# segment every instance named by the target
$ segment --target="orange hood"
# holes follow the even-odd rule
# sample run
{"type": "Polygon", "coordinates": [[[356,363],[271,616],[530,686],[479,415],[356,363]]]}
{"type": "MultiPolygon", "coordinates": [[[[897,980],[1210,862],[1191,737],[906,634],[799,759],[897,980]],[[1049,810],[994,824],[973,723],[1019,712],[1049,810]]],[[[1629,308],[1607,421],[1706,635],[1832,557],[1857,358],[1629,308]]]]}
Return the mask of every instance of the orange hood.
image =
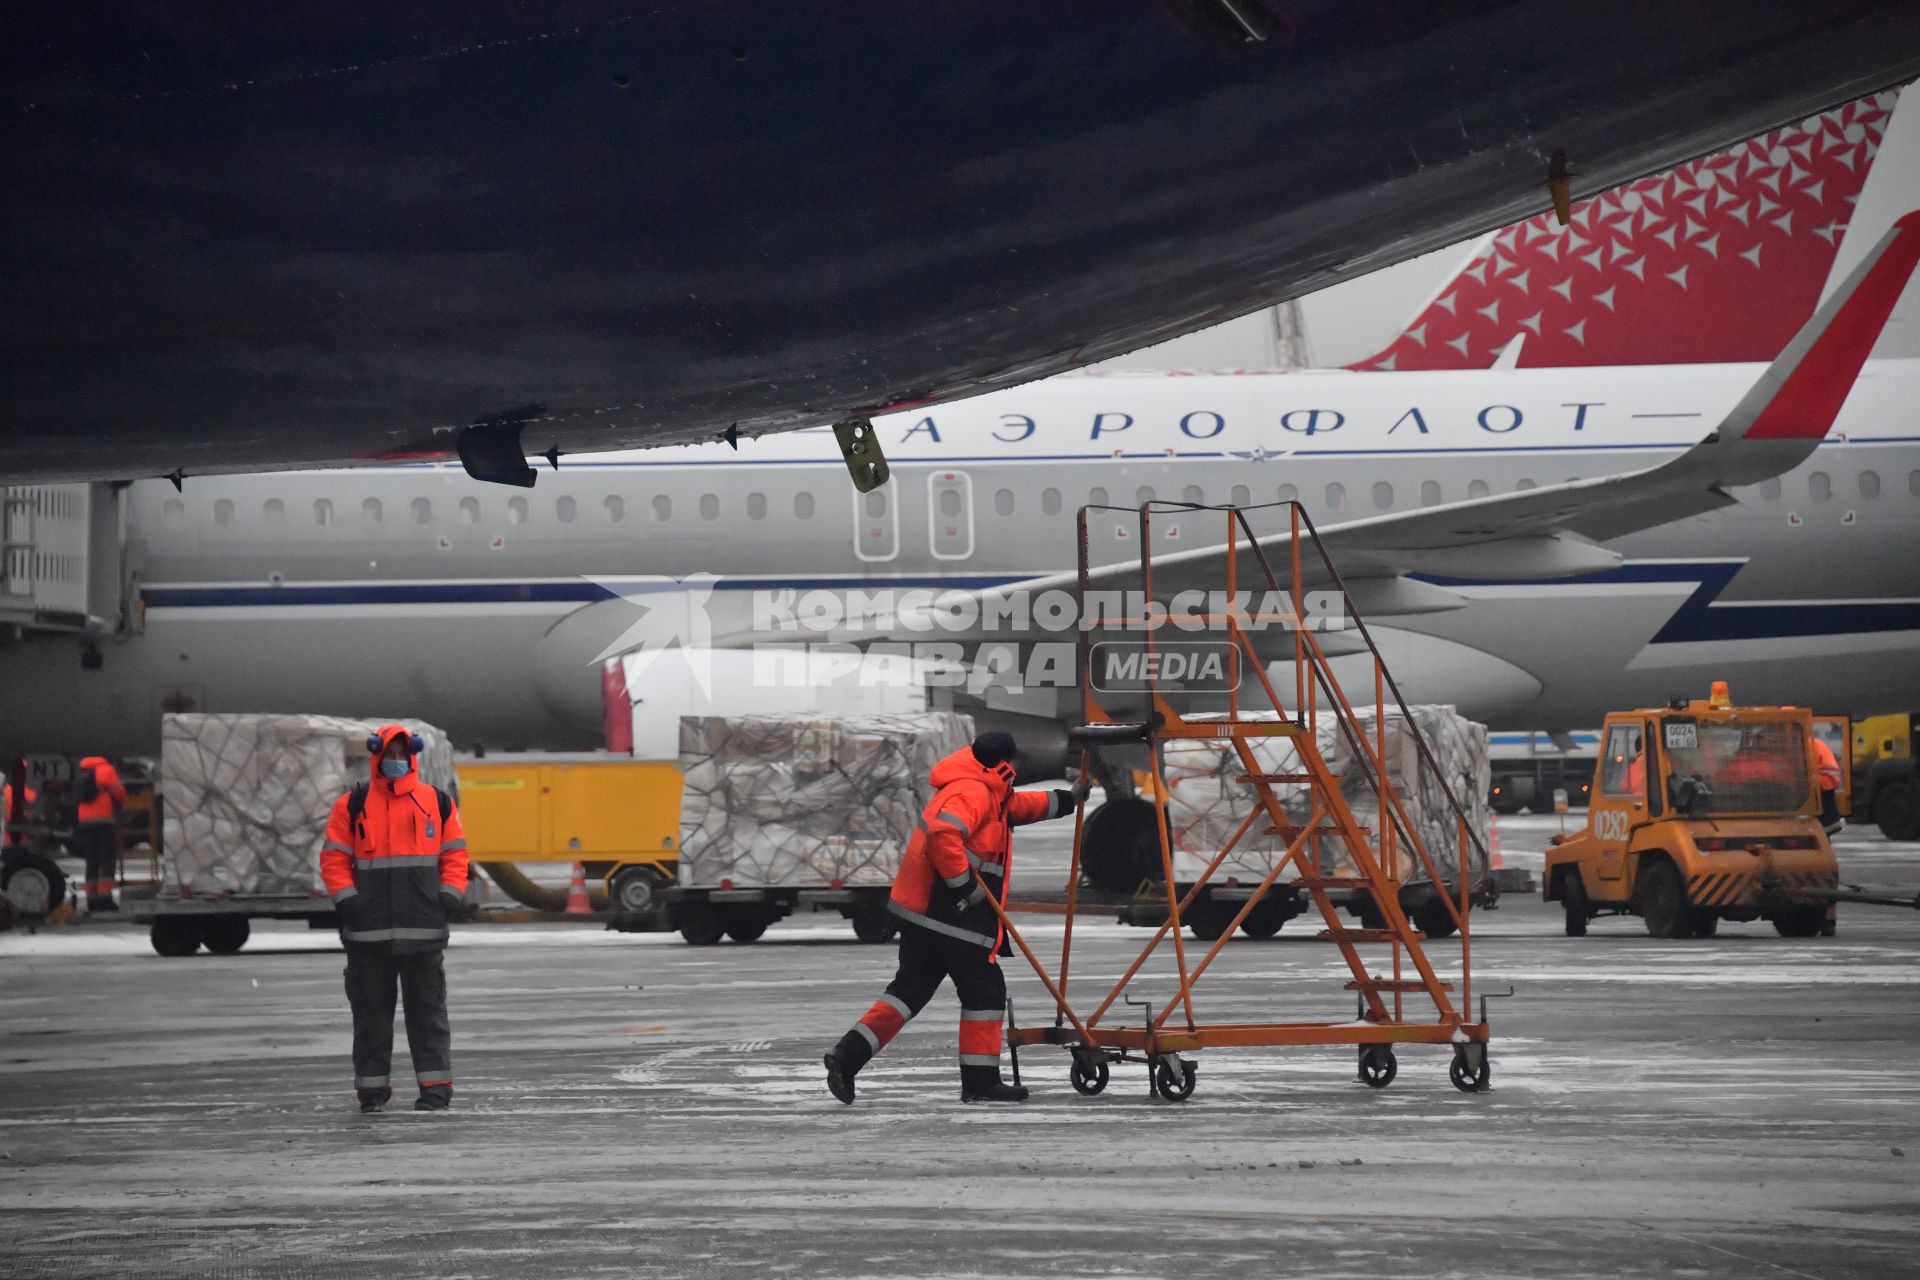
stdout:
{"type": "Polygon", "coordinates": [[[369,769],[372,780],[389,782],[396,791],[409,790],[417,779],[419,765],[418,754],[410,752],[408,756],[408,772],[405,777],[395,780],[384,779],[379,767],[381,755],[395,739],[408,739],[414,736],[412,730],[401,724],[385,724],[376,733],[380,749],[370,755],[369,769]]]}
{"type": "Polygon", "coordinates": [[[986,785],[997,803],[1010,791],[1016,772],[1011,762],[989,767],[981,765],[969,746],[964,746],[938,762],[931,771],[930,780],[937,789],[965,780],[977,780],[986,785]]]}

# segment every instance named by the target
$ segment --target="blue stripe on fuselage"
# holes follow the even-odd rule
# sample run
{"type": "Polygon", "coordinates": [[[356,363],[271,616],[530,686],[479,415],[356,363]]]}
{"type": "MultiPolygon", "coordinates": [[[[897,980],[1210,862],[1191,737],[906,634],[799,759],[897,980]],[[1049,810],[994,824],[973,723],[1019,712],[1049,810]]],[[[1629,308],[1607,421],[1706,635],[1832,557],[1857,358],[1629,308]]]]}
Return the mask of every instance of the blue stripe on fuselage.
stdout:
{"type": "MultiPolygon", "coordinates": [[[[1697,582],[1697,586],[1649,643],[1664,644],[1920,630],[1920,602],[1859,600],[1834,603],[1724,602],[1717,600],[1745,565],[1740,561],[1684,563],[1634,562],[1574,578],[1515,580],[1466,579],[1432,574],[1411,575],[1435,586],[1549,587],[1697,582]]],[[[465,581],[383,584],[158,586],[142,588],[141,599],[147,608],[306,607],[594,603],[611,595],[592,581],[559,582],[465,581]]],[[[804,579],[724,577],[712,583],[719,590],[984,589],[1023,581],[1019,575],[956,575],[884,578],[818,576],[804,579]]],[[[678,584],[662,579],[658,589],[675,590],[678,584]]]]}
{"type": "Polygon", "coordinates": [[[1421,574],[1414,577],[1437,586],[1492,586],[1509,587],[1697,582],[1697,586],[1649,643],[1668,644],[1920,630],[1920,601],[1779,602],[1721,602],[1717,599],[1744,567],[1744,561],[1679,563],[1631,562],[1606,571],[1569,578],[1495,581],[1421,574]]]}

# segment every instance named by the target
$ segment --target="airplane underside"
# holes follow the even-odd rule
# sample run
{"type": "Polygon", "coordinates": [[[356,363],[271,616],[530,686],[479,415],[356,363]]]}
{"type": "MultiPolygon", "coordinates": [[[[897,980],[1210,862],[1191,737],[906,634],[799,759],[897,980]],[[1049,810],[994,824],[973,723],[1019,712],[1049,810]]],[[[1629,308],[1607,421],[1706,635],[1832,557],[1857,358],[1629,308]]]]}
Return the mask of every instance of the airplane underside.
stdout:
{"type": "Polygon", "coordinates": [[[463,431],[497,454],[575,451],[775,431],[1028,382],[1447,244],[1541,209],[1551,156],[1564,151],[1577,194],[1593,192],[1920,73],[1920,8],[1885,0],[1666,3],[1618,9],[1463,0],[1430,4],[1092,0],[1020,6],[937,3],[839,10],[754,0],[672,7],[479,3],[433,17],[367,4],[221,9],[34,2],[13,7],[4,64],[8,306],[0,312],[0,473],[15,478],[117,478],[450,455],[463,431]]]}

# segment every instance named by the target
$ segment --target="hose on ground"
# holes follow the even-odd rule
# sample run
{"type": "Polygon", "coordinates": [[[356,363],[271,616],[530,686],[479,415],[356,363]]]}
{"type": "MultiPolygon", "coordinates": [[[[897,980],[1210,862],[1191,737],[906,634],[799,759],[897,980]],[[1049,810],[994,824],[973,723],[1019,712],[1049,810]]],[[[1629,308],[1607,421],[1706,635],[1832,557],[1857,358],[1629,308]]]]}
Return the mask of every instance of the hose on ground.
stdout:
{"type": "MultiPolygon", "coordinates": [[[[515,864],[507,862],[489,862],[478,864],[492,882],[516,901],[537,910],[556,912],[565,911],[568,889],[543,886],[528,878],[515,864]]],[[[609,908],[609,899],[602,885],[589,884],[589,897],[594,912],[605,911],[609,908]]]]}

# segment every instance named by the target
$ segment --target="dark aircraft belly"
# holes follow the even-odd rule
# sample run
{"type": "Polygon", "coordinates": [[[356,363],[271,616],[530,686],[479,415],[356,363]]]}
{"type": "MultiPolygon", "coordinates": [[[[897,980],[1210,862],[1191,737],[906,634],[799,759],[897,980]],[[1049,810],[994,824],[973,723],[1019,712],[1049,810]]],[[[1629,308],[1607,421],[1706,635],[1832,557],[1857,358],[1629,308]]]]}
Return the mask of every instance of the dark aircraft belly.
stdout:
{"type": "Polygon", "coordinates": [[[0,312],[0,477],[111,476],[256,468],[448,450],[455,426],[522,411],[528,450],[601,448],[772,430],[1031,379],[1236,314],[1538,210],[1549,152],[1564,147],[1587,191],[1641,174],[1920,72],[1920,7],[1903,0],[1686,0],[1608,5],[1378,0],[1238,0],[1268,17],[1269,39],[1235,51],[1220,36],[1221,0],[1063,0],[1013,5],[961,0],[829,5],[757,0],[638,4],[124,4],[108,0],[16,0],[0,56],[6,298],[0,312]]]}

